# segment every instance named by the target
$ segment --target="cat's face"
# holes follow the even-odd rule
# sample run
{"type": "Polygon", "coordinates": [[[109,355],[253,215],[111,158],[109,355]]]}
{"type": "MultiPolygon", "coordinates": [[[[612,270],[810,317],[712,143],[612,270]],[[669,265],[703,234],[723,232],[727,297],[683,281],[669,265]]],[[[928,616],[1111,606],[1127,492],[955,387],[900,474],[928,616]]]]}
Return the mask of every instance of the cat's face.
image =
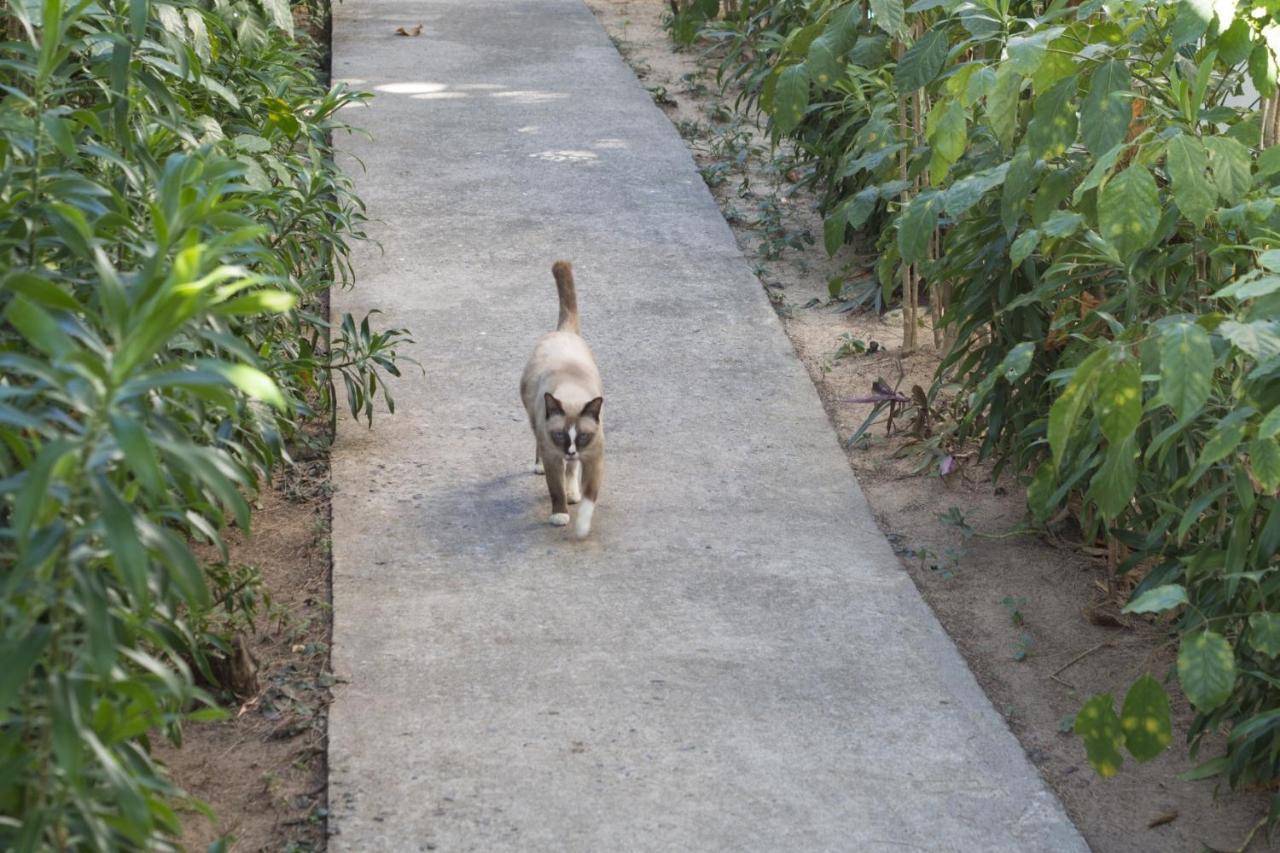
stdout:
{"type": "Polygon", "coordinates": [[[575,414],[567,412],[564,406],[550,392],[543,395],[546,408],[546,429],[551,442],[570,460],[584,453],[590,453],[590,449],[596,440],[601,427],[600,416],[602,397],[597,397],[582,407],[581,411],[575,414]]]}

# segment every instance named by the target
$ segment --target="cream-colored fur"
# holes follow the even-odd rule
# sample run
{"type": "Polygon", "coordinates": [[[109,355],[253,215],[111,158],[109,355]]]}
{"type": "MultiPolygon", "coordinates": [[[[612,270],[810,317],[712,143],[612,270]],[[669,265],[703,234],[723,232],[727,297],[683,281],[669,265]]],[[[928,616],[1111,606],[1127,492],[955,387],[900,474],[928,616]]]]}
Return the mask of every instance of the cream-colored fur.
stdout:
{"type": "Polygon", "coordinates": [[[589,533],[603,473],[604,453],[604,427],[602,417],[603,387],[591,350],[580,336],[575,286],[570,264],[561,260],[552,267],[559,295],[560,312],[557,330],[540,337],[525,368],[521,383],[521,395],[535,439],[535,472],[545,476],[552,503],[551,523],[558,526],[568,524],[568,505],[581,501],[575,532],[581,538],[589,533]]]}

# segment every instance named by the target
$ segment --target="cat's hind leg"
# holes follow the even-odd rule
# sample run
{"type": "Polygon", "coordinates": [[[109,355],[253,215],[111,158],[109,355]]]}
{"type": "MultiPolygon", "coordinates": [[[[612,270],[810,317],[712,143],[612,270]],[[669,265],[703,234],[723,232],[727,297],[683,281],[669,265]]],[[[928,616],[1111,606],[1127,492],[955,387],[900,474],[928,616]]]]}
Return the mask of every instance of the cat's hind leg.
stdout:
{"type": "Polygon", "coordinates": [[[532,469],[534,474],[539,475],[544,474],[545,470],[541,455],[541,445],[535,439],[535,461],[532,469]]]}
{"type": "Polygon", "coordinates": [[[582,498],[582,465],[579,459],[565,460],[565,486],[568,505],[577,504],[582,498]]]}

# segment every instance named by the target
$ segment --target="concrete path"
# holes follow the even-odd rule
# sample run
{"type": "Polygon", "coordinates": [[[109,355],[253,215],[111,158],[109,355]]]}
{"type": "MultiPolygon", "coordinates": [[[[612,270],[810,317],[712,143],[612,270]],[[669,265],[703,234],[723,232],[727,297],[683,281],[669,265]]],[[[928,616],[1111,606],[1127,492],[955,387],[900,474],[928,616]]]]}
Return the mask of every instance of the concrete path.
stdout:
{"type": "Polygon", "coordinates": [[[398,413],[367,428],[344,420],[334,455],[334,666],[340,681],[330,719],[332,849],[347,850],[843,850],[1072,851],[1086,848],[900,567],[874,523],[811,384],[680,139],[579,0],[348,0],[336,5],[334,74],[378,93],[371,108],[346,114],[373,135],[340,141],[385,252],[368,245],[355,255],[359,289],[335,295],[335,311],[381,308],[388,323],[412,328],[425,372],[397,384],[398,413]],[[552,259],[575,261],[584,329],[604,373],[609,464],[592,538],[580,544],[549,524],[546,488],[530,471],[534,447],[517,394],[520,371],[535,338],[556,322],[552,259]],[[397,38],[393,29],[422,22],[420,38],[397,38]]]}

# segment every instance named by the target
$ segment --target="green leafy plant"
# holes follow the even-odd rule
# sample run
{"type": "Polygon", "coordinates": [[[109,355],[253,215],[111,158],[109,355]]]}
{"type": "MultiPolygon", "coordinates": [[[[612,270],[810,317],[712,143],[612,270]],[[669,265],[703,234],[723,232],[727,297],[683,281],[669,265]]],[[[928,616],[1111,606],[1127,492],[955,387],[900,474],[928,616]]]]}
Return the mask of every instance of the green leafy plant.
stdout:
{"type": "Polygon", "coordinates": [[[347,316],[332,330],[325,316],[326,288],[350,283],[347,242],[361,236],[362,207],[333,163],[330,142],[338,111],[360,97],[316,83],[316,57],[282,1],[78,3],[13,1],[3,6],[0,75],[0,409],[0,785],[0,847],[10,850],[171,848],[180,833],[173,784],[150,751],[153,736],[181,742],[182,722],[222,714],[198,683],[214,683],[210,658],[229,650],[215,611],[234,617],[257,604],[251,574],[198,563],[189,545],[210,542],[226,556],[222,530],[250,527],[249,495],[273,473],[304,418],[332,411],[334,377],[344,378],[353,411],[370,418],[386,372],[395,375],[404,331],[377,332],[347,316]]]}
{"type": "MultiPolygon", "coordinates": [[[[806,160],[825,212],[824,247],[834,255],[850,239],[876,242],[883,302],[902,301],[905,349],[913,349],[926,302],[943,361],[929,404],[944,387],[958,390],[958,411],[947,441],[967,442],[1027,483],[1029,512],[1036,522],[1072,514],[1088,543],[1106,546],[1109,576],[1134,575],[1133,608],[1174,624],[1180,638],[1176,682],[1197,711],[1189,742],[1194,755],[1210,732],[1228,731],[1225,751],[1202,764],[1195,777],[1223,776],[1232,786],[1273,786],[1280,775],[1280,673],[1275,632],[1280,604],[1280,265],[1280,89],[1276,86],[1280,11],[1274,4],[1208,5],[1194,2],[1043,4],[989,0],[922,0],[906,8],[897,0],[757,1],[705,23],[702,35],[718,47],[722,82],[737,89],[739,106],[764,113],[772,136],[806,160]]],[[[1105,776],[1119,769],[1121,747],[1142,760],[1167,728],[1155,697],[1165,686],[1144,676],[1128,691],[1145,715],[1114,714],[1109,695],[1092,699],[1076,723],[1094,767],[1105,776]],[[1131,732],[1124,721],[1153,719],[1158,731],[1131,732]]],[[[858,400],[875,406],[854,440],[885,410],[893,415],[913,401],[886,387],[858,400]]]]}

